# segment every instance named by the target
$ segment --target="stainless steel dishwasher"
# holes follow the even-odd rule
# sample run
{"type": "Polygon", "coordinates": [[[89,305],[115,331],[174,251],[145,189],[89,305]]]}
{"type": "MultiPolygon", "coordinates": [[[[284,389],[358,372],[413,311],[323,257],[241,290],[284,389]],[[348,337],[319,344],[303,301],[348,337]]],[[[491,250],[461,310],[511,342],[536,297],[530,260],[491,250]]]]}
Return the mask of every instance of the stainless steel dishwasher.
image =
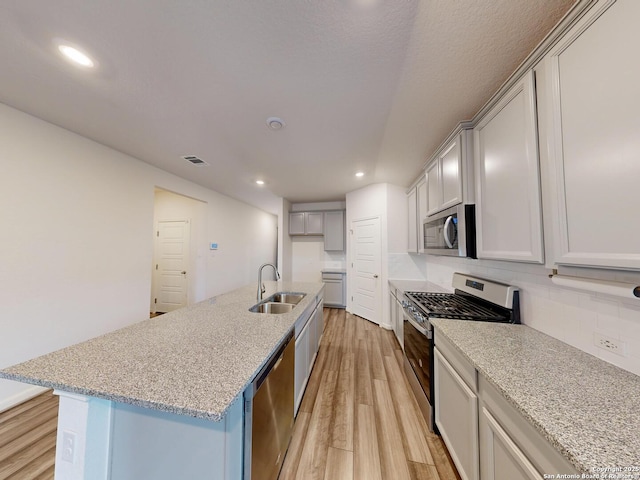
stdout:
{"type": "Polygon", "coordinates": [[[294,421],[294,380],[295,346],[293,330],[278,349],[245,392],[244,441],[244,480],[274,480],[278,477],[291,437],[294,421]]]}

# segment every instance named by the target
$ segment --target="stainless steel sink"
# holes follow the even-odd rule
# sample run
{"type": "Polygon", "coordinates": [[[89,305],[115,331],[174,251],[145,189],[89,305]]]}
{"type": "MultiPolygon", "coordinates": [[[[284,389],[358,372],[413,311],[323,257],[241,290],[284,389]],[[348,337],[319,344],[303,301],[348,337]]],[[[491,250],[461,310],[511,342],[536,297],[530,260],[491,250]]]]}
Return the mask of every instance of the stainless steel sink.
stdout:
{"type": "Polygon", "coordinates": [[[254,306],[249,309],[251,312],[262,313],[279,314],[288,313],[292,311],[295,305],[288,303],[264,302],[254,306]]]}
{"type": "Polygon", "coordinates": [[[270,297],[269,297],[268,301],[281,303],[285,303],[297,305],[307,294],[301,293],[283,292],[279,292],[270,297]]]}

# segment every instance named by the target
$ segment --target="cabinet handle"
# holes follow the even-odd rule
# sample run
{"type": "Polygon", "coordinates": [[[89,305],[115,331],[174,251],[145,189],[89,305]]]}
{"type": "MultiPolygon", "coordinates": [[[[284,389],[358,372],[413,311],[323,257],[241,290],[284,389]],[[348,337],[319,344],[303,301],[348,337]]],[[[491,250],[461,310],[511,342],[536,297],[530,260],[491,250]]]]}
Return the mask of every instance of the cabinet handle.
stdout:
{"type": "Polygon", "coordinates": [[[375,275],[374,273],[373,278],[378,278],[379,277],[376,273],[375,275]]]}

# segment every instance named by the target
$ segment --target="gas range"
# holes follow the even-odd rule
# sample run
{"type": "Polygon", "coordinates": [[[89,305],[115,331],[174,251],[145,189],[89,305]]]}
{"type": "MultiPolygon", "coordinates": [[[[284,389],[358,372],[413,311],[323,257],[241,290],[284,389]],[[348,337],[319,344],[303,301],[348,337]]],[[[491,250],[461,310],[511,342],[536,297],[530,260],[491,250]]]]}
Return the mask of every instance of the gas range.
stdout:
{"type": "Polygon", "coordinates": [[[430,429],[436,431],[434,420],[433,359],[434,351],[433,328],[429,319],[442,318],[456,320],[510,323],[520,323],[519,292],[516,287],[493,281],[454,272],[452,284],[456,293],[405,292],[403,323],[403,342],[405,358],[405,372],[430,429]]]}
{"type": "Polygon", "coordinates": [[[430,330],[429,318],[440,318],[507,323],[520,323],[519,300],[519,292],[516,287],[489,280],[458,273],[454,273],[452,282],[456,293],[405,292],[405,300],[403,304],[406,312],[419,324],[425,329],[430,330]]]}

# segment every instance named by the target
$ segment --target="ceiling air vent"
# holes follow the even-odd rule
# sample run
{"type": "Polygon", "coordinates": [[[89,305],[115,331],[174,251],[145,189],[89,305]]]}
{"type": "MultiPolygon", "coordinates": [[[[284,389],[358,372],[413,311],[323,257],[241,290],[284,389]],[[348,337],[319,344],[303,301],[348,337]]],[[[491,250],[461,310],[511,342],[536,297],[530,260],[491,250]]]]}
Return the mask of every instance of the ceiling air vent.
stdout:
{"type": "Polygon", "coordinates": [[[191,155],[188,155],[181,157],[196,166],[209,166],[209,164],[201,159],[195,156],[191,155]]]}

